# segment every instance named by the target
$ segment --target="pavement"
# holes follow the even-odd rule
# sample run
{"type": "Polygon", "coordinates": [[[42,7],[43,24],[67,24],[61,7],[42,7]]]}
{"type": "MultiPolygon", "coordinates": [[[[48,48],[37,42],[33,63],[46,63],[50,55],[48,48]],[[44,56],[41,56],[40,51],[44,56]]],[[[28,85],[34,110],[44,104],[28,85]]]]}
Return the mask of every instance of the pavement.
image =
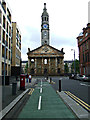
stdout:
{"type": "Polygon", "coordinates": [[[10,81],[10,85],[5,85],[3,88],[3,85],[0,89],[1,90],[2,88],[2,106],[0,103],[0,120],[15,106],[15,103],[16,105],[18,101],[26,94],[29,89],[29,88],[33,86],[37,80],[33,78],[32,79],[31,83],[28,82],[28,84],[26,78],[25,80],[25,92],[24,90],[20,90],[20,81],[21,80],[17,81],[16,80],[13,76],[12,80],[10,81]],[[13,95],[12,92],[12,82],[11,81],[12,81],[17,83],[16,90],[16,94],[13,95]]]}
{"type": "MultiPolygon", "coordinates": [[[[49,83],[50,82],[48,79],[48,82],[42,82],[42,86],[41,87],[41,82],[37,85],[35,89],[25,106],[21,112],[18,118],[69,118],[77,120],[75,119],[79,118],[81,120],[90,120],[90,113],[80,106],[72,99],[62,91],[61,92],[57,91],[57,94],[55,91],[51,86],[49,83]],[[42,91],[41,89],[42,87],[42,91]],[[38,102],[38,106],[37,104],[38,102]]],[[[27,83],[26,84],[26,89],[25,91],[21,91],[19,90],[20,84],[18,80],[17,85],[17,93],[16,95],[12,95],[12,86],[11,84],[5,88],[8,94],[5,95],[5,99],[8,100],[4,103],[3,104],[3,109],[0,113],[0,119],[2,119],[12,108],[23,96],[25,94],[28,92],[29,92],[29,88],[33,86],[35,84],[36,80],[37,79],[33,79],[31,84],[27,83]]]]}
{"type": "MultiPolygon", "coordinates": [[[[2,100],[2,109],[4,109],[10,102],[11,104],[12,99],[13,100],[20,95],[23,91],[24,90],[20,90],[20,81],[15,81],[15,80],[13,81],[17,83],[16,94],[17,95],[12,95],[12,83],[9,85],[5,85],[4,89],[4,93],[3,90],[3,85],[2,88],[2,95],[4,95],[3,98],[5,100],[2,100]]],[[[25,89],[29,88],[29,87],[33,86],[34,83],[36,79],[32,79],[32,83],[27,82],[29,83],[27,83],[25,78],[25,89]]]]}

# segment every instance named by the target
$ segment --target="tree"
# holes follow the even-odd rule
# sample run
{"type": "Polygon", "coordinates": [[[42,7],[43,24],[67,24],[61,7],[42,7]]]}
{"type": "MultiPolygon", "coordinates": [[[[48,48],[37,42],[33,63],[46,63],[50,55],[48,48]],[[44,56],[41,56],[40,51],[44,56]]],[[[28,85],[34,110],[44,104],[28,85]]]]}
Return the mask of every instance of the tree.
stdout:
{"type": "Polygon", "coordinates": [[[68,64],[66,63],[65,62],[64,68],[64,72],[67,73],[69,72],[68,64]]]}
{"type": "MultiPolygon", "coordinates": [[[[75,67],[76,73],[79,73],[79,60],[76,59],[75,62],[75,67]]],[[[74,63],[73,61],[71,68],[72,73],[74,70],[74,63]]]]}
{"type": "Polygon", "coordinates": [[[27,61],[25,68],[25,73],[28,73],[28,63],[27,61]]]}

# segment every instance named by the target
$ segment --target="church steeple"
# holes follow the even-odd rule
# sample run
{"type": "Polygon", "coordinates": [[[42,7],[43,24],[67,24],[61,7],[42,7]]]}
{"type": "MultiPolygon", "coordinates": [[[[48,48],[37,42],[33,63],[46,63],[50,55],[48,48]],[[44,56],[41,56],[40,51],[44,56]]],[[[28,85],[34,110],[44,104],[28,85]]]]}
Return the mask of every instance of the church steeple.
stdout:
{"type": "Polygon", "coordinates": [[[49,46],[49,16],[47,12],[46,5],[46,3],[44,3],[44,7],[43,12],[41,18],[42,19],[41,24],[41,45],[48,44],[49,46]]]}
{"type": "Polygon", "coordinates": [[[47,11],[46,7],[46,3],[44,3],[44,7],[43,12],[47,11]]]}

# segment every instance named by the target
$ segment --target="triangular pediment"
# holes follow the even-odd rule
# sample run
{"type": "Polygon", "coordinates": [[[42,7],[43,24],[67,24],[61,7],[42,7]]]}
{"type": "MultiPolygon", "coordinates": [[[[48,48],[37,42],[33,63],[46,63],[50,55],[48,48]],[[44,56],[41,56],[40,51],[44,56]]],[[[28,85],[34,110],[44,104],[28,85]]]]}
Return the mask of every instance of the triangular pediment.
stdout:
{"type": "Polygon", "coordinates": [[[54,54],[52,55],[57,54],[64,54],[64,52],[57,49],[49,45],[45,45],[41,46],[27,53],[32,54],[54,54]]]}

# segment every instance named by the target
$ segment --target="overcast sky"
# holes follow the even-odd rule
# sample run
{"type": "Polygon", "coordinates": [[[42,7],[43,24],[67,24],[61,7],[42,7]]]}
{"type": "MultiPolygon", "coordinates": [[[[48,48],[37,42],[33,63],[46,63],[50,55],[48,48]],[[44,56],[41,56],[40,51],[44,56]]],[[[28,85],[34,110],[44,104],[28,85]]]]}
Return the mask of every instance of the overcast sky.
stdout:
{"type": "Polygon", "coordinates": [[[65,55],[64,56],[64,60],[70,60],[74,59],[74,52],[70,50],[73,49],[75,49],[76,57],[77,60],[78,58],[78,49],[77,40],[76,38],[82,30],[83,28],[87,26],[88,20],[88,4],[89,0],[7,0],[12,12],[12,21],[17,23],[21,32],[22,40],[22,45],[21,49],[22,53],[22,60],[27,60],[27,53],[29,47],[32,50],[40,46],[41,44],[41,15],[43,11],[44,5],[44,3],[46,3],[47,11],[49,14],[50,35],[50,45],[60,50],[62,49],[60,48],[64,48],[65,55]]]}

